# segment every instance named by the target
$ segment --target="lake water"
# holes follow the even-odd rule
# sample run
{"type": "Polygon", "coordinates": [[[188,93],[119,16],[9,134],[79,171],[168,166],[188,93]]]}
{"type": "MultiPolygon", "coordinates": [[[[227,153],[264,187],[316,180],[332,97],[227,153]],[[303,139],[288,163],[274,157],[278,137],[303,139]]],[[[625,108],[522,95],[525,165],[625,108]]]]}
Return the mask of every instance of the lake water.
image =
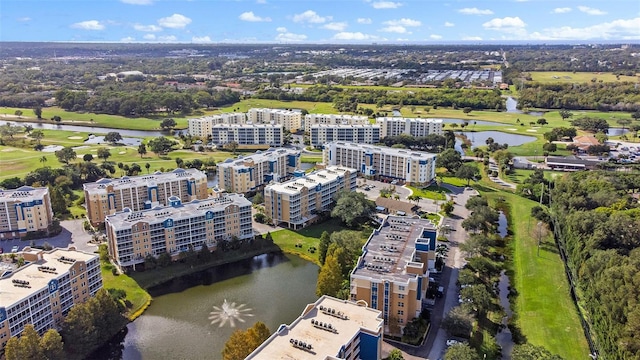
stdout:
{"type": "Polygon", "coordinates": [[[20,126],[30,125],[35,129],[60,130],[98,134],[106,134],[110,132],[119,132],[122,136],[137,137],[159,137],[167,134],[160,131],[155,131],[116,129],[99,127],[55,124],[35,122],[24,122],[0,121],[0,125],[10,124],[20,126]]]}
{"type": "MultiPolygon", "coordinates": [[[[510,147],[522,145],[536,140],[536,137],[523,135],[506,133],[498,131],[480,131],[478,132],[456,132],[456,134],[464,134],[471,143],[471,147],[485,146],[488,138],[493,138],[496,143],[502,144],[507,143],[510,147]]],[[[456,140],[456,149],[461,150],[462,141],[459,139],[456,140]]]]}
{"type": "MultiPolygon", "coordinates": [[[[514,344],[510,330],[507,325],[508,325],[509,320],[513,314],[510,308],[510,303],[508,298],[510,285],[510,280],[503,269],[501,273],[498,286],[499,290],[500,303],[505,311],[505,315],[502,320],[502,327],[500,332],[496,336],[496,341],[502,348],[502,360],[510,360],[514,344]]],[[[498,233],[503,240],[508,234],[508,220],[504,213],[500,210],[499,214],[498,227],[498,233]]]]}
{"type": "MultiPolygon", "coordinates": [[[[521,114],[525,113],[517,108],[517,100],[510,96],[506,98],[506,111],[509,113],[517,113],[521,114]]],[[[534,116],[543,116],[544,112],[531,111],[529,112],[525,112],[527,113],[526,114],[534,116]]]]}
{"type": "Polygon", "coordinates": [[[195,274],[182,277],[161,286],[149,289],[154,301],[144,314],[127,326],[127,332],[96,353],[105,355],[97,359],[123,359],[127,360],[150,359],[220,359],[224,344],[234,330],[250,328],[256,321],[263,321],[273,333],[279,325],[290,323],[301,314],[306,305],[316,300],[315,289],[318,273],[318,266],[298,257],[280,254],[265,254],[247,260],[221,266],[195,274]],[[242,315],[235,320],[235,328],[228,322],[221,328],[218,323],[213,324],[210,318],[216,310],[214,306],[221,307],[225,301],[234,308],[241,310],[242,315]]]}

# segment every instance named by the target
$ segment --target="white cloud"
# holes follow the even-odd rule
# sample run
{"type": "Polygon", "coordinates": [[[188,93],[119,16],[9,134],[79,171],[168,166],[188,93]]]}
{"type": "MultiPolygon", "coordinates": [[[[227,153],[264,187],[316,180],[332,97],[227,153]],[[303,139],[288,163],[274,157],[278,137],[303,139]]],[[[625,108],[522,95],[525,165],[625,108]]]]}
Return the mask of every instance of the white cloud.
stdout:
{"type": "Polygon", "coordinates": [[[323,23],[332,19],[332,17],[330,16],[323,17],[318,15],[315,11],[308,10],[304,12],[293,16],[293,21],[297,23],[314,23],[318,24],[323,23]]]}
{"type": "Polygon", "coordinates": [[[336,22],[332,23],[329,23],[323,26],[324,29],[326,29],[334,31],[342,31],[346,29],[348,25],[346,22],[336,22]]]}
{"type": "Polygon", "coordinates": [[[393,33],[406,34],[411,34],[411,32],[407,31],[407,30],[404,26],[398,25],[394,25],[392,26],[388,26],[384,28],[380,29],[380,31],[385,32],[393,33]]]}
{"type": "Polygon", "coordinates": [[[372,7],[376,9],[394,9],[398,8],[402,6],[402,3],[389,1],[378,1],[372,3],[372,7]]]}
{"type": "Polygon", "coordinates": [[[589,7],[585,6],[578,6],[578,10],[589,15],[604,15],[608,13],[599,9],[589,7]]]}
{"type": "Polygon", "coordinates": [[[447,27],[454,27],[455,25],[456,24],[447,21],[447,22],[444,23],[444,26],[447,27]]]}
{"type": "Polygon", "coordinates": [[[158,42],[173,42],[177,41],[177,37],[173,35],[169,35],[171,36],[160,36],[157,38],[158,42]]]}
{"type": "Polygon", "coordinates": [[[15,19],[20,22],[28,22],[32,20],[30,17],[22,17],[15,19]]]}
{"type": "Polygon", "coordinates": [[[486,29],[493,30],[508,31],[512,31],[515,29],[523,29],[527,25],[518,17],[507,17],[503,18],[495,18],[481,25],[486,29]]]}
{"type": "Polygon", "coordinates": [[[406,18],[401,18],[403,19],[386,21],[385,20],[384,25],[395,26],[418,27],[422,25],[420,21],[406,18]]]}
{"type": "Polygon", "coordinates": [[[462,40],[467,41],[482,41],[483,39],[481,37],[477,36],[464,36],[463,35],[462,40]]]}
{"type": "Polygon", "coordinates": [[[438,40],[442,39],[442,36],[437,34],[431,34],[429,37],[434,40],[438,40]]]}
{"type": "Polygon", "coordinates": [[[299,42],[303,41],[307,39],[307,36],[303,34],[296,34],[288,32],[281,32],[276,36],[275,40],[281,42],[299,42]]]}
{"type": "Polygon", "coordinates": [[[563,7],[559,8],[555,8],[552,12],[552,13],[559,14],[571,12],[573,10],[569,7],[563,7]]]}
{"type": "Polygon", "coordinates": [[[276,31],[280,33],[284,33],[288,31],[287,30],[285,27],[280,27],[276,28],[276,31]]]}
{"type": "Polygon", "coordinates": [[[153,2],[153,0],[120,0],[122,3],[136,5],[151,5],[153,2]]]}
{"type": "Polygon", "coordinates": [[[212,41],[210,37],[208,36],[196,37],[198,36],[193,36],[192,38],[192,42],[195,43],[211,43],[212,41]]]}
{"type": "Polygon", "coordinates": [[[251,22],[271,22],[271,18],[267,17],[261,17],[256,15],[251,11],[247,12],[243,12],[239,17],[240,20],[251,22]]]}
{"type": "Polygon", "coordinates": [[[640,17],[630,19],[619,19],[612,21],[581,28],[574,28],[569,26],[565,26],[557,28],[548,28],[544,29],[540,32],[535,32],[530,34],[530,38],[538,40],[567,40],[614,39],[636,40],[640,39],[640,17]]]}
{"type": "Polygon", "coordinates": [[[125,43],[130,43],[135,41],[135,38],[134,38],[130,36],[123,38],[119,41],[125,43]]]}
{"type": "Polygon", "coordinates": [[[362,24],[370,24],[372,23],[372,19],[368,18],[358,18],[357,21],[357,23],[362,24]]]}
{"type": "Polygon", "coordinates": [[[189,18],[180,14],[173,14],[173,15],[159,19],[158,22],[159,25],[166,28],[172,28],[177,29],[185,27],[193,21],[189,18]]]}
{"type": "Polygon", "coordinates": [[[87,30],[104,30],[105,28],[104,24],[96,20],[87,20],[89,21],[84,21],[72,24],[71,27],[73,28],[87,30]]]}
{"type": "Polygon", "coordinates": [[[143,37],[143,39],[148,40],[155,40],[156,38],[157,37],[153,34],[145,34],[143,37]]]}
{"type": "Polygon", "coordinates": [[[473,7],[475,8],[463,8],[458,10],[458,12],[467,15],[489,15],[493,14],[493,11],[488,9],[480,9],[473,7]]]}
{"type": "Polygon", "coordinates": [[[149,32],[157,32],[162,31],[162,28],[160,26],[154,25],[150,25],[134,24],[134,29],[138,31],[149,32]]]}
{"type": "Polygon", "coordinates": [[[333,36],[333,40],[359,41],[372,40],[380,40],[380,38],[376,36],[362,33],[363,32],[341,32],[339,33],[338,33],[333,36]]]}

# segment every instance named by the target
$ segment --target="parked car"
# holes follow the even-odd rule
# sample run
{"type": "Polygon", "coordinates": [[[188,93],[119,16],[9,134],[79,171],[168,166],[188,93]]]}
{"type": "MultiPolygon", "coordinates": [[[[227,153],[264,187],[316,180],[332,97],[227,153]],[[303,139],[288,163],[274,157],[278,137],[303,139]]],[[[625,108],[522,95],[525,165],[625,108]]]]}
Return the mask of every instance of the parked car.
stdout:
{"type": "Polygon", "coordinates": [[[437,297],[442,298],[444,293],[444,288],[445,287],[442,286],[438,287],[436,294],[437,297]]]}
{"type": "Polygon", "coordinates": [[[447,347],[454,346],[452,345],[460,344],[461,342],[457,340],[453,339],[448,339],[446,342],[447,347]]]}
{"type": "Polygon", "coordinates": [[[15,246],[13,246],[11,252],[14,253],[18,252],[19,248],[17,245],[15,246]]]}

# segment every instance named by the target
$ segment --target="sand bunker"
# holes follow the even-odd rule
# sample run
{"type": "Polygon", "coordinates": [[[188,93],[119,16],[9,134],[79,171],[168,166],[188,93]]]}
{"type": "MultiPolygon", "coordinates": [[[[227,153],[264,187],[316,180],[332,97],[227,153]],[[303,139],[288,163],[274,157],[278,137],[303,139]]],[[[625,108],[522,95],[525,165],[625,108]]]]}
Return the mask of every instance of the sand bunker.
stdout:
{"type": "Polygon", "coordinates": [[[80,136],[79,136],[69,136],[68,139],[73,140],[79,140],[84,138],[80,136]]]}
{"type": "Polygon", "coordinates": [[[508,128],[505,130],[514,131],[518,131],[518,129],[516,128],[508,128]]]}
{"type": "Polygon", "coordinates": [[[126,154],[126,151],[120,151],[121,152],[117,153],[121,155],[126,154]]]}
{"type": "Polygon", "coordinates": [[[528,129],[525,131],[530,132],[537,132],[537,129],[528,129]]]}

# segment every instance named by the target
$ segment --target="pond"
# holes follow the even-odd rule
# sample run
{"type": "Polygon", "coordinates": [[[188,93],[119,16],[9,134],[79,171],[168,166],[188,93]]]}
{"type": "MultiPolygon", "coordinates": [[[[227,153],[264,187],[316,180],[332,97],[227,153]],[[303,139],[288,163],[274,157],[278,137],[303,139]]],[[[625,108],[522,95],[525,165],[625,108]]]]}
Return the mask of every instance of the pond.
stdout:
{"type": "MultiPolygon", "coordinates": [[[[487,138],[492,138],[497,143],[503,144],[507,143],[510,147],[522,145],[536,140],[536,137],[524,135],[506,133],[492,130],[493,131],[487,131],[471,132],[467,131],[463,132],[456,132],[456,134],[461,134],[467,137],[468,140],[471,141],[471,147],[485,146],[487,138]]],[[[461,150],[462,140],[456,138],[456,149],[461,150]]]]}
{"type": "Polygon", "coordinates": [[[127,326],[127,332],[116,338],[109,344],[92,355],[91,359],[219,359],[225,343],[233,331],[250,327],[257,321],[263,321],[273,333],[281,323],[290,323],[301,314],[306,305],[316,300],[315,289],[318,273],[318,266],[298,257],[280,254],[265,254],[246,260],[221,266],[173,280],[161,286],[150,289],[150,294],[155,298],[144,314],[127,326]],[[237,309],[238,316],[228,318],[226,315],[237,309]]]}
{"type": "MultiPolygon", "coordinates": [[[[525,113],[517,108],[517,100],[509,95],[506,100],[506,109],[508,113],[517,113],[521,114],[525,113]]],[[[544,112],[531,111],[529,112],[525,112],[527,113],[526,114],[534,116],[543,116],[544,112]]]]}
{"type": "MultiPolygon", "coordinates": [[[[124,137],[117,143],[122,144],[129,146],[139,146],[141,143],[141,138],[136,138],[124,137]]],[[[88,139],[83,143],[88,144],[110,144],[109,142],[105,142],[104,140],[105,136],[102,136],[90,135],[88,139]]]]}
{"type": "MultiPolygon", "coordinates": [[[[500,303],[504,309],[505,315],[502,320],[501,329],[496,336],[496,342],[502,347],[502,359],[509,360],[511,359],[511,354],[514,344],[511,332],[507,325],[508,325],[509,321],[513,314],[511,309],[509,300],[510,286],[510,279],[506,274],[505,269],[501,271],[498,287],[499,291],[500,303]]],[[[508,234],[508,220],[504,213],[500,210],[499,214],[498,225],[498,233],[503,240],[508,234]]]]}
{"type": "Polygon", "coordinates": [[[159,137],[167,134],[160,131],[154,131],[117,129],[97,127],[72,125],[55,124],[35,122],[24,122],[0,121],[0,125],[10,124],[16,126],[21,126],[30,125],[35,129],[60,130],[79,132],[84,132],[96,134],[106,134],[110,132],[119,132],[122,136],[137,137],[159,137]]]}

